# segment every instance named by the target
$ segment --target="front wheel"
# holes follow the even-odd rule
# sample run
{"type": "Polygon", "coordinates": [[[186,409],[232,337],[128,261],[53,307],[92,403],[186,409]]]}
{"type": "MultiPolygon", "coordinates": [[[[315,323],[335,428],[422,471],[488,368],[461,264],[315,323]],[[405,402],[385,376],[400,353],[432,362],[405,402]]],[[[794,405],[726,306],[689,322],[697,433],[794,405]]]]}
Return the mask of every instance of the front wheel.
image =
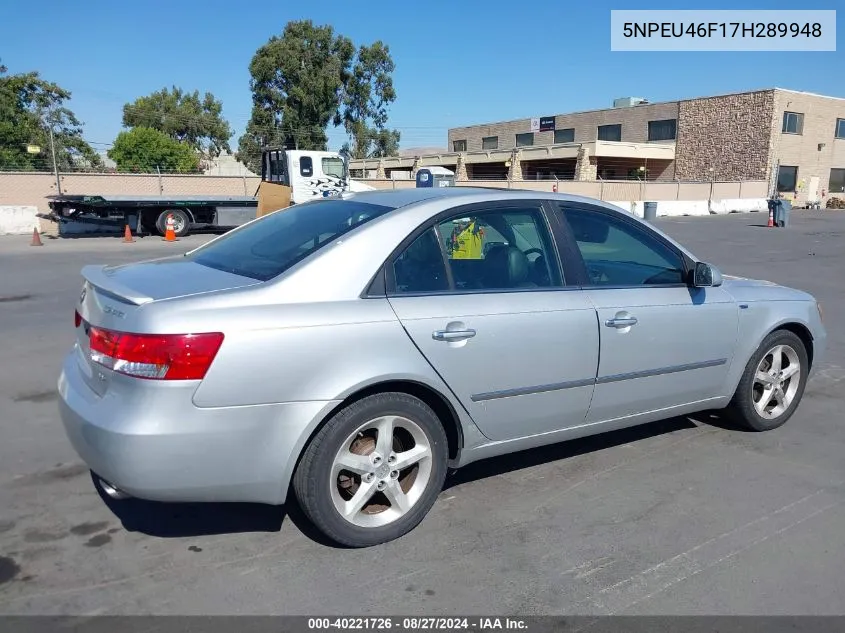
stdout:
{"type": "Polygon", "coordinates": [[[293,483],[294,491],[305,515],[324,535],[339,544],[352,547],[367,547],[399,538],[417,526],[430,510],[443,486],[447,468],[448,450],[445,432],[436,414],[421,400],[404,393],[384,393],[366,397],[341,410],[314,436],[304,453],[295,473],[293,483]]]}
{"type": "Polygon", "coordinates": [[[787,422],[797,408],[803,395],[809,370],[809,361],[806,348],[802,340],[791,331],[779,330],[768,335],[748,363],[728,410],[732,418],[744,427],[754,431],[764,431],[776,428],[787,422]]]}

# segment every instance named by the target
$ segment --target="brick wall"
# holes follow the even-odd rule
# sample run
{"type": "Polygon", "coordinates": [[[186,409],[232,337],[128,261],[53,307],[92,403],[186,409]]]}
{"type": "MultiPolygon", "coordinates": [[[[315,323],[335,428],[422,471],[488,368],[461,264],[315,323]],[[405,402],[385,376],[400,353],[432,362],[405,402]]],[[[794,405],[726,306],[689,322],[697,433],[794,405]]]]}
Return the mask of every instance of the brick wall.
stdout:
{"type": "Polygon", "coordinates": [[[750,180],[767,179],[769,175],[769,150],[774,102],[774,90],[762,91],[681,101],[679,105],[679,119],[675,163],[675,177],[682,180],[735,179],[750,180]]]}
{"type": "MultiPolygon", "coordinates": [[[[557,130],[574,128],[574,142],[581,143],[591,142],[597,140],[597,127],[601,125],[622,124],[622,141],[631,142],[646,142],[648,138],[648,120],[678,119],[678,102],[669,102],[621,108],[615,108],[555,116],[555,126],[557,130]]],[[[515,145],[517,133],[531,132],[531,119],[527,118],[512,121],[450,129],[448,135],[448,150],[453,151],[453,142],[457,140],[467,140],[467,151],[482,151],[482,137],[498,136],[498,149],[512,149],[515,145]]],[[[553,145],[554,131],[534,132],[534,146],[553,145]]],[[[672,141],[660,141],[666,143],[672,141]]]]}

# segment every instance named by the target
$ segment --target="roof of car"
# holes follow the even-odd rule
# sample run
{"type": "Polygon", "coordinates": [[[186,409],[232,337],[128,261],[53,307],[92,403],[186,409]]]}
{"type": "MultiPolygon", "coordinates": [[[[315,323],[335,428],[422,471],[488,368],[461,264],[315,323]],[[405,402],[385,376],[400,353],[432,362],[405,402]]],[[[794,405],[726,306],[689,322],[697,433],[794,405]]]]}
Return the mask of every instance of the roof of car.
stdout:
{"type": "MultiPolygon", "coordinates": [[[[443,198],[455,198],[484,195],[489,195],[499,199],[506,198],[549,198],[574,200],[588,200],[580,196],[572,196],[565,194],[526,190],[496,188],[498,187],[478,187],[454,186],[452,187],[408,188],[365,191],[343,195],[344,199],[352,199],[361,202],[385,206],[393,208],[398,208],[429,200],[443,198]]],[[[606,204],[598,201],[590,200],[602,206],[606,204]]]]}

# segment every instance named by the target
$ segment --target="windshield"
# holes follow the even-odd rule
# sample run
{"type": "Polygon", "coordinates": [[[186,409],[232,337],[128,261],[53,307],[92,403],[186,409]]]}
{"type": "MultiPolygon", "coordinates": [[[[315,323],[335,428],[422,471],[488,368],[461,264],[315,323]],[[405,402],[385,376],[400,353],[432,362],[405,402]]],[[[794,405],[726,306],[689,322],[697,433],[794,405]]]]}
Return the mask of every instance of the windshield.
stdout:
{"type": "Polygon", "coordinates": [[[322,158],[322,169],[324,174],[328,176],[334,176],[342,179],[344,176],[344,161],[339,158],[332,157],[328,158],[322,158]]]}
{"type": "Polygon", "coordinates": [[[212,268],[264,281],[268,280],[280,274],[327,243],[363,224],[392,210],[388,207],[351,201],[329,199],[306,203],[273,213],[260,220],[236,230],[186,256],[191,261],[212,268]]]}

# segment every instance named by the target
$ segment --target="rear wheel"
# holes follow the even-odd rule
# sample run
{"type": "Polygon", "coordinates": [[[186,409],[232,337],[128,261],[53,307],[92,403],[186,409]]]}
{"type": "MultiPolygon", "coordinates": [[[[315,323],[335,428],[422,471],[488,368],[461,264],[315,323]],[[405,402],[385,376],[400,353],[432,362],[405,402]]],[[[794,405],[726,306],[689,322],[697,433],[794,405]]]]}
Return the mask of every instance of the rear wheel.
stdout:
{"type": "Polygon", "coordinates": [[[353,547],[366,547],[399,538],[417,526],[429,511],[442,488],[446,473],[448,451],[446,434],[435,413],[421,400],[404,393],[384,393],[366,397],[341,410],[316,434],[306,449],[294,475],[294,491],[305,515],[327,537],[340,544],[353,547]]]}
{"type": "Polygon", "coordinates": [[[809,361],[806,348],[802,340],[791,331],[779,330],[768,335],[749,361],[728,410],[734,420],[750,430],[763,431],[774,429],[786,423],[797,408],[803,395],[809,369],[809,361]]]}
{"type": "Polygon", "coordinates": [[[177,237],[182,237],[188,235],[190,231],[191,220],[187,212],[181,209],[169,209],[160,213],[156,221],[156,228],[161,235],[164,235],[166,231],[166,224],[168,216],[172,214],[174,221],[174,232],[177,237]]]}

